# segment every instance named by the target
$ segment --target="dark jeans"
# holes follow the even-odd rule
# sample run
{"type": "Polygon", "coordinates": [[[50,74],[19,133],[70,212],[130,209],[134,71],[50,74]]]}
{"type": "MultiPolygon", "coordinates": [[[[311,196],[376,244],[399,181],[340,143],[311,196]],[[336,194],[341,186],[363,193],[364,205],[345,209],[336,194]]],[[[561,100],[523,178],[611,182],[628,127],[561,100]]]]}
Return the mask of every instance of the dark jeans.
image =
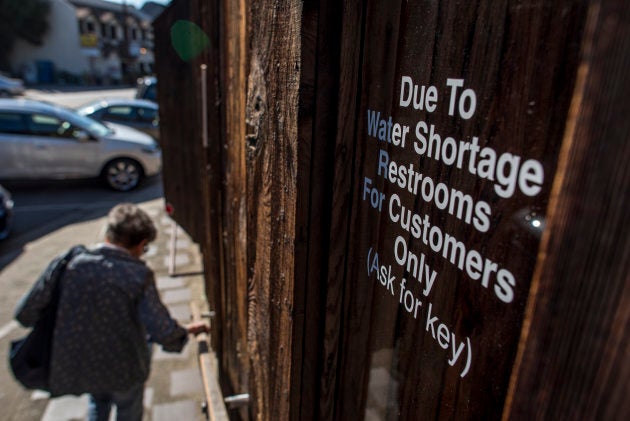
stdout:
{"type": "Polygon", "coordinates": [[[88,421],[108,421],[112,405],[116,405],[117,421],[141,421],[143,413],[143,402],[144,382],[124,392],[118,392],[102,394],[89,395],[88,421]]]}

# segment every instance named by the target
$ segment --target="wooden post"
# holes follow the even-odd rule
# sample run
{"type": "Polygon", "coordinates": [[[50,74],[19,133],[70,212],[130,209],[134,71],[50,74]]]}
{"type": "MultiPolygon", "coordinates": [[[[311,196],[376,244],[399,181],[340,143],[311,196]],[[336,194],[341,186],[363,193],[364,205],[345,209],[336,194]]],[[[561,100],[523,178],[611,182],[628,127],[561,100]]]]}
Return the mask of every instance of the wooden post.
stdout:
{"type": "Polygon", "coordinates": [[[503,419],[549,419],[558,418],[603,419],[625,419],[630,417],[630,405],[627,401],[630,370],[628,338],[630,317],[630,278],[627,271],[630,253],[628,208],[630,204],[630,172],[628,168],[630,124],[626,117],[630,87],[626,74],[630,47],[629,5],[612,2],[591,2],[583,39],[578,74],[548,212],[548,227],[542,242],[526,313],[526,320],[503,419]]]}

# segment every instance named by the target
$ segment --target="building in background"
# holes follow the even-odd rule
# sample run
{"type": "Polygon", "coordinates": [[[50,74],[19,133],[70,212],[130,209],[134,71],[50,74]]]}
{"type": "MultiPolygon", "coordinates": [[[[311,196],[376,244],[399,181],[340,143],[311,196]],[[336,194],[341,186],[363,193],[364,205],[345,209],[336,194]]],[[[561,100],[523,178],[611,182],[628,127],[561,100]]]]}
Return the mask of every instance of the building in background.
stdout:
{"type": "Polygon", "coordinates": [[[26,83],[113,84],[134,82],[139,76],[153,73],[154,51],[152,17],[125,3],[119,4],[101,0],[52,0],[49,18],[50,28],[41,46],[34,46],[21,40],[17,42],[11,56],[13,71],[21,76],[26,83]]]}

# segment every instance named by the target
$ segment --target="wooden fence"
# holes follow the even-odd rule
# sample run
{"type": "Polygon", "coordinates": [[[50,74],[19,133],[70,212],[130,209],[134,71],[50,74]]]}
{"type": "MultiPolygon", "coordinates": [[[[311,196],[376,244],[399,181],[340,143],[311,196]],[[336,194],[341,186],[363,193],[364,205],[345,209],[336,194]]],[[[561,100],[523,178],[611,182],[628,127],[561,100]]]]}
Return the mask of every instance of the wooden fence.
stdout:
{"type": "Polygon", "coordinates": [[[211,339],[219,357],[223,394],[250,393],[249,406],[231,414],[234,418],[274,420],[337,419],[629,419],[628,348],[630,234],[628,212],[630,184],[629,118],[630,5],[620,0],[584,1],[406,1],[176,0],[155,24],[166,199],[175,205],[175,217],[200,244],[204,257],[208,301],[216,315],[211,339]]]}

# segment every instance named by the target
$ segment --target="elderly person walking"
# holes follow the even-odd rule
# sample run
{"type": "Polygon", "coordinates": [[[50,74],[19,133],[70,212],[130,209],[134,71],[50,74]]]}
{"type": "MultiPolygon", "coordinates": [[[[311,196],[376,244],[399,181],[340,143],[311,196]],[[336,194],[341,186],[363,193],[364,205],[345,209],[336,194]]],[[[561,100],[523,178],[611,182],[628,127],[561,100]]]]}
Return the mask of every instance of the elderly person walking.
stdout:
{"type": "MultiPolygon", "coordinates": [[[[140,258],[156,236],[156,228],[148,215],[134,204],[125,203],[116,206],[109,212],[104,243],[83,250],[71,258],[59,280],[60,291],[53,345],[49,383],[51,396],[90,393],[89,420],[108,420],[112,405],[116,405],[118,420],[142,420],[144,384],[150,373],[150,342],[159,343],[167,352],[180,352],[188,340],[188,335],[207,331],[208,326],[202,322],[181,326],[171,316],[159,297],[152,271],[140,258]]],[[[51,296],[52,284],[50,276],[60,259],[53,261],[16,309],[16,319],[26,326],[34,325],[51,296]]]]}

